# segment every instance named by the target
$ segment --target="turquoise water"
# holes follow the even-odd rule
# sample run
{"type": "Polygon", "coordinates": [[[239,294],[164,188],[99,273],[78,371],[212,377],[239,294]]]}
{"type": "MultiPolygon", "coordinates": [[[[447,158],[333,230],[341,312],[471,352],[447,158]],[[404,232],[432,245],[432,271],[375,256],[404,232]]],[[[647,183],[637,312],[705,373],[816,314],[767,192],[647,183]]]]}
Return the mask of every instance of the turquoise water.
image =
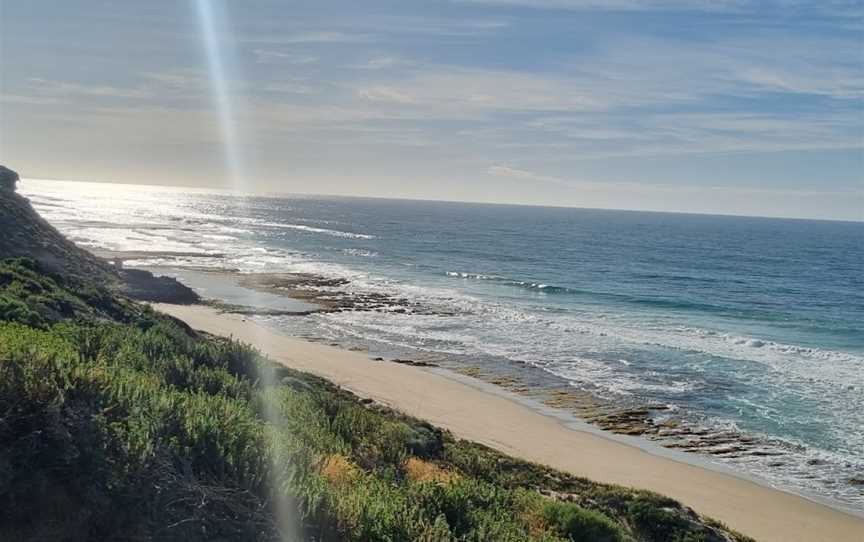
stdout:
{"type": "MultiPolygon", "coordinates": [[[[732,465],[782,487],[864,508],[864,494],[847,480],[864,475],[864,223],[854,223],[365,199],[293,197],[242,197],[185,190],[30,181],[21,187],[43,214],[69,236],[89,247],[143,252],[134,265],[238,270],[242,272],[308,272],[351,279],[348,289],[400,296],[429,310],[414,312],[347,312],[268,321],[291,332],[366,345],[379,352],[415,352],[465,363],[481,363],[565,381],[613,400],[660,402],[705,426],[759,436],[784,453],[783,457],[737,459],[732,465]]],[[[187,272],[185,276],[194,287],[208,288],[187,272]]]]}

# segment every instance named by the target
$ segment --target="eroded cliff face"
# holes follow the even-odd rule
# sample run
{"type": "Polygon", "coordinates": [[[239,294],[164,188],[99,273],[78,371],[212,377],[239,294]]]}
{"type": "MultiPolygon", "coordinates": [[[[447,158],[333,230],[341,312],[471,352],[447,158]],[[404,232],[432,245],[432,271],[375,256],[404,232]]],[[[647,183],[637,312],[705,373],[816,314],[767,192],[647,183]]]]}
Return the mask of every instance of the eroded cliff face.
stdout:
{"type": "Polygon", "coordinates": [[[19,177],[18,173],[1,165],[0,166],[0,191],[15,191],[19,177]]]}
{"type": "Polygon", "coordinates": [[[0,165],[0,258],[25,257],[35,260],[47,271],[98,282],[132,298],[147,301],[183,303],[193,303],[199,300],[196,293],[171,277],[157,277],[145,271],[119,269],[74,244],[38,214],[27,199],[14,191],[19,178],[17,172],[0,165]]]}
{"type": "Polygon", "coordinates": [[[119,283],[119,274],[110,265],[72,243],[38,214],[27,199],[13,191],[19,175],[10,169],[0,166],[0,227],[0,257],[26,257],[34,259],[51,272],[68,274],[74,276],[97,280],[111,284],[119,283]]]}

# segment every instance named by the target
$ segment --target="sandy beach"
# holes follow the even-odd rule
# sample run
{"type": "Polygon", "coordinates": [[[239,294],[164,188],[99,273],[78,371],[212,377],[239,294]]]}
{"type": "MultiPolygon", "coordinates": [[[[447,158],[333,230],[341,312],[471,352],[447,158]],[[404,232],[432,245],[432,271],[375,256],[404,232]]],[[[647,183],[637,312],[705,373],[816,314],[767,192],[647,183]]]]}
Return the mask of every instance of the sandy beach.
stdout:
{"type": "Polygon", "coordinates": [[[838,541],[861,542],[864,538],[864,519],[808,500],[736,477],[652,454],[636,447],[564,426],[560,420],[540,413],[508,397],[506,393],[492,393],[432,370],[399,364],[374,362],[363,354],[280,335],[240,316],[221,313],[211,307],[156,304],[155,308],[183,320],[194,328],[250,343],[275,360],[288,366],[324,377],[362,397],[367,397],[451,431],[458,436],[488,445],[511,455],[550,466],[595,480],[652,490],[675,498],[689,506],[761,541],[838,541]]]}

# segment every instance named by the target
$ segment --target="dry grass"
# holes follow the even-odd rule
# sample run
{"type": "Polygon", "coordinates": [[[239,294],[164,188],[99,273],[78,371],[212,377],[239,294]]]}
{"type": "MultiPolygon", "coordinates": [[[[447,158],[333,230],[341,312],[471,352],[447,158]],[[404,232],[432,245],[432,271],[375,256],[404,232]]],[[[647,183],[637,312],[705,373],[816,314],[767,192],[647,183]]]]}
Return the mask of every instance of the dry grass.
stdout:
{"type": "Polygon", "coordinates": [[[322,475],[331,485],[336,487],[345,485],[357,479],[360,473],[359,468],[355,465],[347,458],[340,454],[335,454],[327,456],[323,462],[321,470],[322,475]]]}
{"type": "Polygon", "coordinates": [[[458,477],[456,473],[444,469],[433,463],[414,457],[409,457],[403,465],[406,476],[411,480],[421,482],[425,482],[430,481],[447,485],[458,477]]]}

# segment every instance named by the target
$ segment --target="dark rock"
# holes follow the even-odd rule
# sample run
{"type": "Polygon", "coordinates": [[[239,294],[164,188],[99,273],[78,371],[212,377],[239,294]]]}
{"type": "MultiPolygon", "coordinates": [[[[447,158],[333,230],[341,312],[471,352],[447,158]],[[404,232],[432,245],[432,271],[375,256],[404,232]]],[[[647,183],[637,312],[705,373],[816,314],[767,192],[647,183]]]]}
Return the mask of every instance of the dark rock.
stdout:
{"type": "Polygon", "coordinates": [[[19,177],[18,173],[4,166],[0,165],[0,190],[15,191],[18,180],[19,182],[19,177]]]}
{"type": "Polygon", "coordinates": [[[120,289],[124,294],[135,299],[159,303],[192,304],[199,302],[200,298],[195,292],[172,277],[156,276],[148,271],[133,269],[125,269],[120,272],[121,284],[120,289]]]}
{"type": "Polygon", "coordinates": [[[321,307],[321,312],[346,312],[353,311],[409,313],[413,314],[444,315],[440,310],[421,306],[416,302],[400,296],[377,292],[359,292],[344,287],[351,283],[343,278],[331,278],[305,273],[261,273],[246,275],[241,281],[241,286],[259,291],[280,295],[313,303],[321,307]]]}
{"type": "Polygon", "coordinates": [[[778,450],[767,450],[761,449],[759,450],[753,450],[748,453],[748,455],[760,457],[771,457],[776,456],[787,455],[783,452],[778,450]]]}
{"type": "Polygon", "coordinates": [[[709,448],[704,452],[713,455],[722,456],[726,456],[730,454],[738,453],[744,451],[744,448],[740,446],[736,446],[732,445],[734,446],[730,446],[715,448],[709,448]]]}
{"type": "MultiPolygon", "coordinates": [[[[209,300],[205,303],[215,308],[222,312],[244,316],[307,316],[319,311],[314,309],[298,311],[278,309],[272,309],[232,304],[214,300],[209,300]]],[[[311,338],[307,340],[315,340],[311,338]]]]}
{"type": "Polygon", "coordinates": [[[438,365],[433,363],[422,361],[418,361],[407,359],[392,359],[391,362],[400,364],[413,366],[418,367],[437,367],[438,365]]]}

